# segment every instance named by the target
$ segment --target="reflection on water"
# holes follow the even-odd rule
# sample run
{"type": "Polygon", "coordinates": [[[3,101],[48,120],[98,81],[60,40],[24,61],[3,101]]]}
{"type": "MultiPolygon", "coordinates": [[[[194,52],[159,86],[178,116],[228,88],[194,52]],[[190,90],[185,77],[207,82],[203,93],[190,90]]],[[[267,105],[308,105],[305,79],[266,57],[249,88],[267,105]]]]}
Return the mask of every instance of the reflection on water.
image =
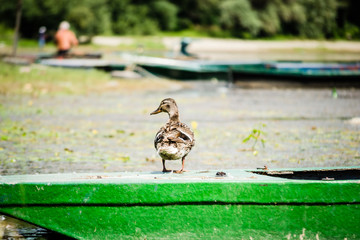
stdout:
{"type": "Polygon", "coordinates": [[[0,239],[9,240],[19,239],[34,240],[45,240],[47,239],[64,240],[73,239],[63,235],[31,224],[5,215],[0,215],[0,239]]]}

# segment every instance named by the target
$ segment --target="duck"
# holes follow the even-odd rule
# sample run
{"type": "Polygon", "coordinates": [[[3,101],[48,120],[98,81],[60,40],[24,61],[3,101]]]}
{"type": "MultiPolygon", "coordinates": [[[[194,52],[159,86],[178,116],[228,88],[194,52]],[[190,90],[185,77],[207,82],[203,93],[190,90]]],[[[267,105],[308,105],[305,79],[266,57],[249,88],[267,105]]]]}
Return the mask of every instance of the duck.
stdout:
{"type": "Polygon", "coordinates": [[[158,155],[162,158],[163,172],[173,172],[165,167],[165,160],[177,160],[181,159],[182,163],[182,168],[177,171],[172,171],[178,173],[183,173],[184,171],[185,158],[194,146],[195,144],[194,132],[184,123],[180,122],[178,107],[174,99],[170,98],[164,98],[160,103],[159,107],[154,111],[149,114],[152,115],[158,114],[163,112],[168,114],[170,120],[155,134],[154,145],[158,155]]]}

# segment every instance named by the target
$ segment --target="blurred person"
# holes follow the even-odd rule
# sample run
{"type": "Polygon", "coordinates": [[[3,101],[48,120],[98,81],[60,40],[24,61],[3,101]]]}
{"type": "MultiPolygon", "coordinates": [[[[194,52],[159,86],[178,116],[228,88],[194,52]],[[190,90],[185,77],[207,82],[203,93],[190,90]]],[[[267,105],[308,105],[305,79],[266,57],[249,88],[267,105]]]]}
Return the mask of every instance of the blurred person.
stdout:
{"type": "Polygon", "coordinates": [[[192,39],[186,37],[181,39],[181,46],[180,51],[182,55],[183,53],[183,55],[188,57],[197,58],[197,56],[188,52],[187,48],[190,44],[192,41],[192,39]]]}
{"type": "Polygon", "coordinates": [[[46,41],[46,30],[47,30],[45,26],[41,26],[39,29],[39,37],[38,42],[40,50],[42,50],[45,45],[46,41]]]}
{"type": "Polygon", "coordinates": [[[59,57],[63,57],[68,54],[69,50],[70,52],[71,47],[76,46],[78,45],[78,41],[74,33],[70,29],[70,24],[66,21],[62,21],[59,26],[59,28],[57,32],[56,31],[55,39],[57,46],[58,51],[57,54],[59,57]]]}

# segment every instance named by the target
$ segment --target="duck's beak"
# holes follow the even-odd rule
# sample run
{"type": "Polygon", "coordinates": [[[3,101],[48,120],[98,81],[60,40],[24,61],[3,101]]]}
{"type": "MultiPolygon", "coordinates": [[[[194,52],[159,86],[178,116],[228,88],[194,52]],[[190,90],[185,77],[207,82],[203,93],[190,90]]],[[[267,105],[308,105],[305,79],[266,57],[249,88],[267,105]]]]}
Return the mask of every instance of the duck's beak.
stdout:
{"type": "Polygon", "coordinates": [[[157,114],[161,112],[163,112],[159,109],[161,108],[159,108],[154,111],[149,114],[151,115],[157,114]]]}

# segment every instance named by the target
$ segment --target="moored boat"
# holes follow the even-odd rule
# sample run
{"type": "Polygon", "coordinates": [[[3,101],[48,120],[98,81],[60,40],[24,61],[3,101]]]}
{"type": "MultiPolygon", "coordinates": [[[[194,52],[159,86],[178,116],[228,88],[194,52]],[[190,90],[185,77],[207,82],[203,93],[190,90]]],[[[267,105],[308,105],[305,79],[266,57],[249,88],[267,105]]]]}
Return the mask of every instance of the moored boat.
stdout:
{"type": "Polygon", "coordinates": [[[240,82],[248,82],[265,81],[269,82],[273,81],[300,84],[304,86],[318,86],[341,87],[360,87],[360,64],[356,62],[352,63],[334,63],[302,62],[264,62],[260,64],[248,66],[241,65],[233,66],[234,79],[240,82]]]}
{"type": "Polygon", "coordinates": [[[139,73],[145,76],[155,76],[181,80],[204,80],[215,79],[225,81],[236,81],[240,83],[248,83],[260,81],[269,83],[284,82],[292,84],[300,84],[308,86],[351,87],[360,87],[360,63],[356,62],[344,62],[340,63],[330,62],[302,62],[280,61],[244,61],[238,60],[226,61],[204,60],[197,59],[189,60],[164,58],[126,54],[120,55],[121,61],[107,61],[100,59],[45,59],[39,60],[40,64],[52,66],[76,68],[95,68],[108,71],[119,70],[123,70],[130,66],[135,69],[141,70],[139,73]]]}
{"type": "Polygon", "coordinates": [[[9,215],[78,239],[123,239],[130,238],[155,239],[159,238],[184,239],[196,238],[205,239],[213,238],[230,239],[289,239],[302,237],[304,239],[360,239],[360,229],[358,225],[360,218],[360,167],[349,167],[347,168],[297,169],[272,169],[205,171],[190,171],[183,174],[164,174],[159,172],[145,173],[99,173],[31,175],[0,176],[0,213],[9,215]]]}
{"type": "Polygon", "coordinates": [[[182,80],[198,80],[215,79],[229,81],[249,82],[256,81],[276,82],[276,81],[292,83],[298,83],[310,86],[317,85],[336,87],[339,86],[360,87],[360,64],[356,62],[344,63],[334,63],[328,62],[324,63],[316,62],[291,62],[273,61],[269,62],[265,61],[221,61],[199,60],[179,60],[162,58],[141,57],[133,60],[135,64],[155,75],[170,78],[182,80]]]}

